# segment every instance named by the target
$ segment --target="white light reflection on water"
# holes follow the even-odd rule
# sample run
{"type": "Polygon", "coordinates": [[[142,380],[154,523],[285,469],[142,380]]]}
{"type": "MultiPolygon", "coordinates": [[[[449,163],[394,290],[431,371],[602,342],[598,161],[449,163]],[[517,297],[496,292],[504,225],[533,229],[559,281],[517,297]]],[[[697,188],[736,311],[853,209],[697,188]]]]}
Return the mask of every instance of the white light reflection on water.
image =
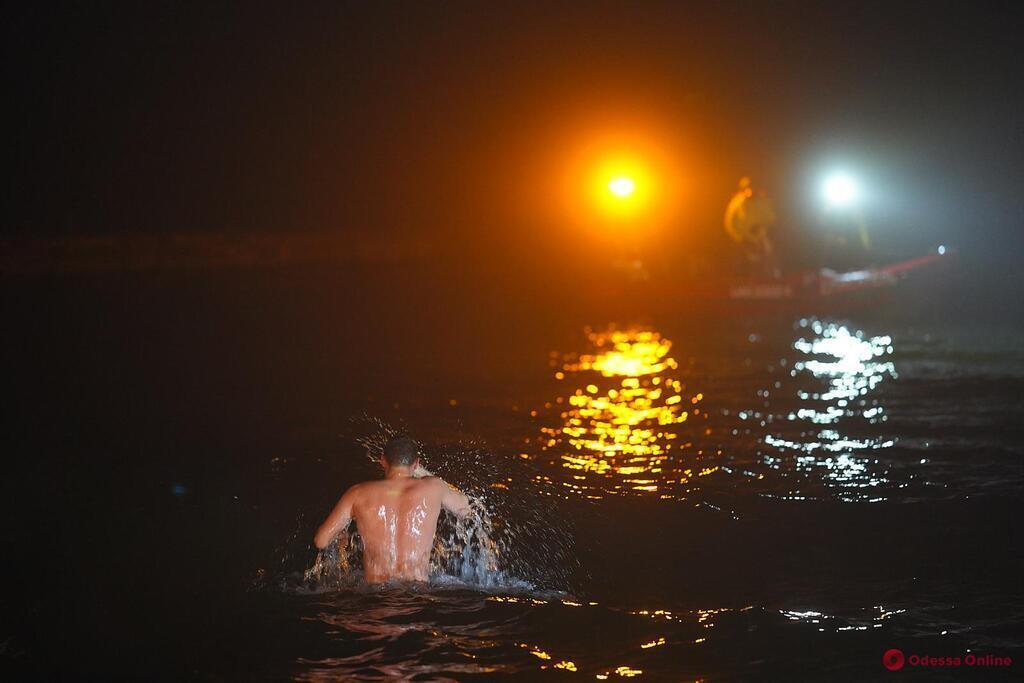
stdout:
{"type": "MultiPolygon", "coordinates": [[[[801,334],[791,347],[801,355],[792,364],[791,376],[797,380],[798,407],[779,417],[785,422],[808,426],[797,434],[790,430],[765,434],[764,444],[775,449],[776,453],[764,455],[763,462],[777,471],[791,466],[795,471],[818,475],[826,485],[838,490],[839,500],[876,502],[885,499],[873,491],[888,483],[877,458],[870,457],[870,452],[891,448],[895,443],[894,439],[875,436],[869,433],[853,434],[848,431],[872,432],[872,426],[886,422],[888,418],[875,393],[882,383],[897,376],[895,365],[891,359],[894,343],[889,335],[870,336],[839,323],[803,319],[798,324],[801,334]],[[795,458],[787,456],[786,452],[796,452],[795,458]]],[[[801,499],[805,496],[794,490],[787,498],[801,499]]]]}
{"type": "MultiPolygon", "coordinates": [[[[861,330],[851,333],[846,326],[833,323],[827,324],[815,321],[809,325],[816,336],[809,340],[801,337],[793,345],[794,349],[812,358],[794,363],[793,374],[805,370],[815,377],[829,379],[829,388],[821,394],[803,398],[813,398],[826,402],[835,401],[835,407],[845,409],[860,396],[865,396],[887,377],[895,376],[894,363],[882,359],[893,352],[891,336],[878,336],[866,338],[861,330]]],[[[833,423],[841,414],[852,415],[853,410],[830,411],[824,416],[811,410],[809,417],[817,423],[833,423]]],[[[878,411],[870,410],[873,416],[878,411]]]]}
{"type": "Polygon", "coordinates": [[[865,631],[875,628],[882,628],[884,622],[896,615],[906,613],[907,609],[889,608],[882,605],[877,605],[869,609],[860,610],[860,613],[842,618],[812,610],[803,611],[791,610],[779,610],[779,614],[791,621],[814,625],[820,633],[830,630],[838,633],[848,631],[865,631]]]}

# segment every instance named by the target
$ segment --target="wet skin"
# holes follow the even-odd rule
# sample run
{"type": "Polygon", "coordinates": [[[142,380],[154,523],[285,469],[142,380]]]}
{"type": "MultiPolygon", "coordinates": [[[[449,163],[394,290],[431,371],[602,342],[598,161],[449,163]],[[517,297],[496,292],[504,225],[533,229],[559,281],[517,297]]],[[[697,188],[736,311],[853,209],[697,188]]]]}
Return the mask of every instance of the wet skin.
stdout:
{"type": "Polygon", "coordinates": [[[363,541],[364,575],[367,582],[378,583],[393,579],[426,581],[437,522],[441,509],[447,510],[460,517],[469,512],[468,498],[436,476],[417,476],[423,471],[418,465],[389,467],[385,463],[385,479],[354,484],[340,499],[334,509],[318,530],[314,539],[317,547],[323,549],[354,520],[363,541]]]}

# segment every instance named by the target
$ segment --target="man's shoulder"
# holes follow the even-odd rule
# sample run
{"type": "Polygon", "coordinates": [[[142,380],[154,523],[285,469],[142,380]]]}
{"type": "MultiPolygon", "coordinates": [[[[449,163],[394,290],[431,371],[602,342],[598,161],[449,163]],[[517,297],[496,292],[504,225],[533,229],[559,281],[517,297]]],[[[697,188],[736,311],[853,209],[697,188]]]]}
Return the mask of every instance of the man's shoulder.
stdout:
{"type": "MultiPolygon", "coordinates": [[[[353,495],[360,492],[369,493],[380,490],[393,490],[397,483],[393,480],[383,479],[377,480],[370,480],[353,485],[348,491],[346,495],[353,495]]],[[[421,489],[425,488],[430,489],[440,489],[448,485],[438,477],[432,475],[405,480],[402,486],[421,489]]]]}
{"type": "MultiPolygon", "coordinates": [[[[377,479],[375,480],[369,480],[355,484],[348,489],[349,493],[354,493],[358,491],[368,492],[380,489],[393,489],[396,485],[396,481],[387,479],[377,479]]],[[[409,486],[437,487],[445,484],[442,479],[434,476],[426,476],[412,479],[406,479],[402,485],[409,486]]]]}
{"type": "Polygon", "coordinates": [[[354,484],[348,488],[344,495],[348,497],[352,497],[371,488],[376,482],[372,480],[354,484]]]}
{"type": "Polygon", "coordinates": [[[431,475],[429,476],[419,477],[414,480],[414,485],[418,491],[424,492],[429,491],[441,496],[447,485],[441,478],[431,475]]]}

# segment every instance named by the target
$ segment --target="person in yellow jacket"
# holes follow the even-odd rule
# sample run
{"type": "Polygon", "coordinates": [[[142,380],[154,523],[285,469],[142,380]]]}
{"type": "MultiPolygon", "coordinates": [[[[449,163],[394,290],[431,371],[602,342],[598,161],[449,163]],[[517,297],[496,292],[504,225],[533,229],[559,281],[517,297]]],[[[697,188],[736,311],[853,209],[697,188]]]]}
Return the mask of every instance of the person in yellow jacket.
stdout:
{"type": "Polygon", "coordinates": [[[743,177],[727,206],[724,219],[724,229],[741,257],[739,260],[744,270],[749,273],[759,273],[778,276],[779,272],[771,234],[776,221],[774,206],[770,198],[763,192],[754,192],[750,178],[743,177]]]}

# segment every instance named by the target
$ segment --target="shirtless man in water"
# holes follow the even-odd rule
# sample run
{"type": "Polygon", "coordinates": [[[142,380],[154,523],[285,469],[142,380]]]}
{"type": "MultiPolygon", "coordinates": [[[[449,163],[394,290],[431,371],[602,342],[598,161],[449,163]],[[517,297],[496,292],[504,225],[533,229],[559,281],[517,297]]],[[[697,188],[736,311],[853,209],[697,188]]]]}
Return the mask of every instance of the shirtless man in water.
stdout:
{"type": "Polygon", "coordinates": [[[346,491],[316,533],[314,540],[317,548],[324,549],[354,520],[363,541],[365,581],[378,583],[393,579],[426,581],[437,522],[442,507],[461,518],[470,511],[467,497],[437,477],[431,476],[420,466],[415,442],[407,437],[395,437],[386,444],[381,460],[385,479],[356,484],[346,491]]]}

